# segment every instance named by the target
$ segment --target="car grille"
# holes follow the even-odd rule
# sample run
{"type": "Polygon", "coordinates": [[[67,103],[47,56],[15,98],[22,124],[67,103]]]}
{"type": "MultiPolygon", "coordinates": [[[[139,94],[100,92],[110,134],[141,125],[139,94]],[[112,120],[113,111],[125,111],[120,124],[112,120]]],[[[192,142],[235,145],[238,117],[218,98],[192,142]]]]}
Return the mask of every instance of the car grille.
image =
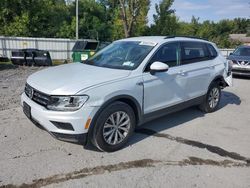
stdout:
{"type": "Polygon", "coordinates": [[[246,66],[250,65],[250,61],[239,61],[233,60],[233,63],[236,64],[240,65],[241,66],[246,66]]]}
{"type": "Polygon", "coordinates": [[[25,93],[30,99],[39,104],[46,107],[48,104],[50,100],[50,96],[39,91],[33,88],[29,85],[26,82],[25,89],[25,93]]]}

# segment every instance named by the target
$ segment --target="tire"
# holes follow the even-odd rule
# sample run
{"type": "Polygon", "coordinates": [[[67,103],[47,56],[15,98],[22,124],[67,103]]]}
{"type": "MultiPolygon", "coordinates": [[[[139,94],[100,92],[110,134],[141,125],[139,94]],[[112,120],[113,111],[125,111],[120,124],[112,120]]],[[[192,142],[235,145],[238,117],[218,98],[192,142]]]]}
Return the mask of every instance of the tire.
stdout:
{"type": "Polygon", "coordinates": [[[135,119],[135,115],[133,110],[128,104],[121,102],[114,102],[102,110],[97,119],[92,132],[91,137],[92,144],[96,146],[99,150],[109,152],[113,152],[118,150],[125,146],[127,142],[133,133],[135,128],[136,121],[135,119]],[[120,119],[121,123],[116,123],[119,122],[120,119]]]}
{"type": "Polygon", "coordinates": [[[214,82],[210,84],[208,91],[205,98],[203,102],[199,107],[202,111],[206,113],[210,113],[216,111],[218,108],[220,102],[221,96],[221,89],[218,82],[214,82]]]}

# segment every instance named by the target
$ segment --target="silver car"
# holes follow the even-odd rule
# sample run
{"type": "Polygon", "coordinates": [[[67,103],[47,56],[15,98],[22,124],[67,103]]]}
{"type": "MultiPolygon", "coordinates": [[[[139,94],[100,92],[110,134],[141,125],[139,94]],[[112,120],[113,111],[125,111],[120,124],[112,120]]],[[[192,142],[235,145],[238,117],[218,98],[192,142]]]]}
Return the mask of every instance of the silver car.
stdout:
{"type": "Polygon", "coordinates": [[[232,69],[233,75],[239,75],[246,76],[250,76],[250,46],[240,46],[228,57],[228,60],[230,60],[232,65],[232,69]]]}
{"type": "Polygon", "coordinates": [[[214,44],[205,40],[183,37],[140,37],[123,39],[114,42],[94,55],[83,63],[72,63],[42,70],[31,75],[27,80],[25,91],[22,95],[22,102],[23,110],[27,117],[41,126],[58,139],[86,144],[89,141],[102,151],[116,151],[125,145],[134,131],[135,127],[153,119],[197,104],[205,112],[213,112],[218,108],[222,89],[232,83],[227,60],[219,52],[214,44]]]}

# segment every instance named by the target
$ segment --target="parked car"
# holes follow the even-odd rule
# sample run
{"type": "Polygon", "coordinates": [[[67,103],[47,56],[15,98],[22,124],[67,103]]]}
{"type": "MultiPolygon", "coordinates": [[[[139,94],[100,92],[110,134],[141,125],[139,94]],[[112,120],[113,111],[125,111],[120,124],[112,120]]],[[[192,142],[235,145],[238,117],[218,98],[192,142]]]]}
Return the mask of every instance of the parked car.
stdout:
{"type": "Polygon", "coordinates": [[[215,45],[208,41],[200,39],[183,37],[138,37],[119,40],[114,42],[94,55],[94,56],[82,63],[72,63],[42,70],[31,75],[27,80],[25,91],[22,95],[21,100],[23,110],[27,117],[41,125],[49,132],[58,139],[86,144],[89,141],[102,151],[112,152],[122,148],[127,142],[136,127],[150,120],[188,107],[198,105],[203,112],[213,112],[218,108],[221,96],[221,89],[231,85],[232,76],[227,61],[219,52],[215,45]]]}
{"type": "Polygon", "coordinates": [[[232,65],[232,69],[233,75],[239,75],[246,76],[250,76],[250,46],[240,46],[228,57],[228,59],[232,65]]]}

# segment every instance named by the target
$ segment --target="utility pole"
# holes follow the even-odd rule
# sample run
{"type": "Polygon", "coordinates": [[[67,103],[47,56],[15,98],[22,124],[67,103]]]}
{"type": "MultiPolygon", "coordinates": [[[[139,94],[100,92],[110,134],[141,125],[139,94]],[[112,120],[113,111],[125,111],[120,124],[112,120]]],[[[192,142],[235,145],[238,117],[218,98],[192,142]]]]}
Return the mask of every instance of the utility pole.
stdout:
{"type": "Polygon", "coordinates": [[[76,0],[76,39],[77,41],[79,37],[78,30],[78,0],[76,0]]]}

